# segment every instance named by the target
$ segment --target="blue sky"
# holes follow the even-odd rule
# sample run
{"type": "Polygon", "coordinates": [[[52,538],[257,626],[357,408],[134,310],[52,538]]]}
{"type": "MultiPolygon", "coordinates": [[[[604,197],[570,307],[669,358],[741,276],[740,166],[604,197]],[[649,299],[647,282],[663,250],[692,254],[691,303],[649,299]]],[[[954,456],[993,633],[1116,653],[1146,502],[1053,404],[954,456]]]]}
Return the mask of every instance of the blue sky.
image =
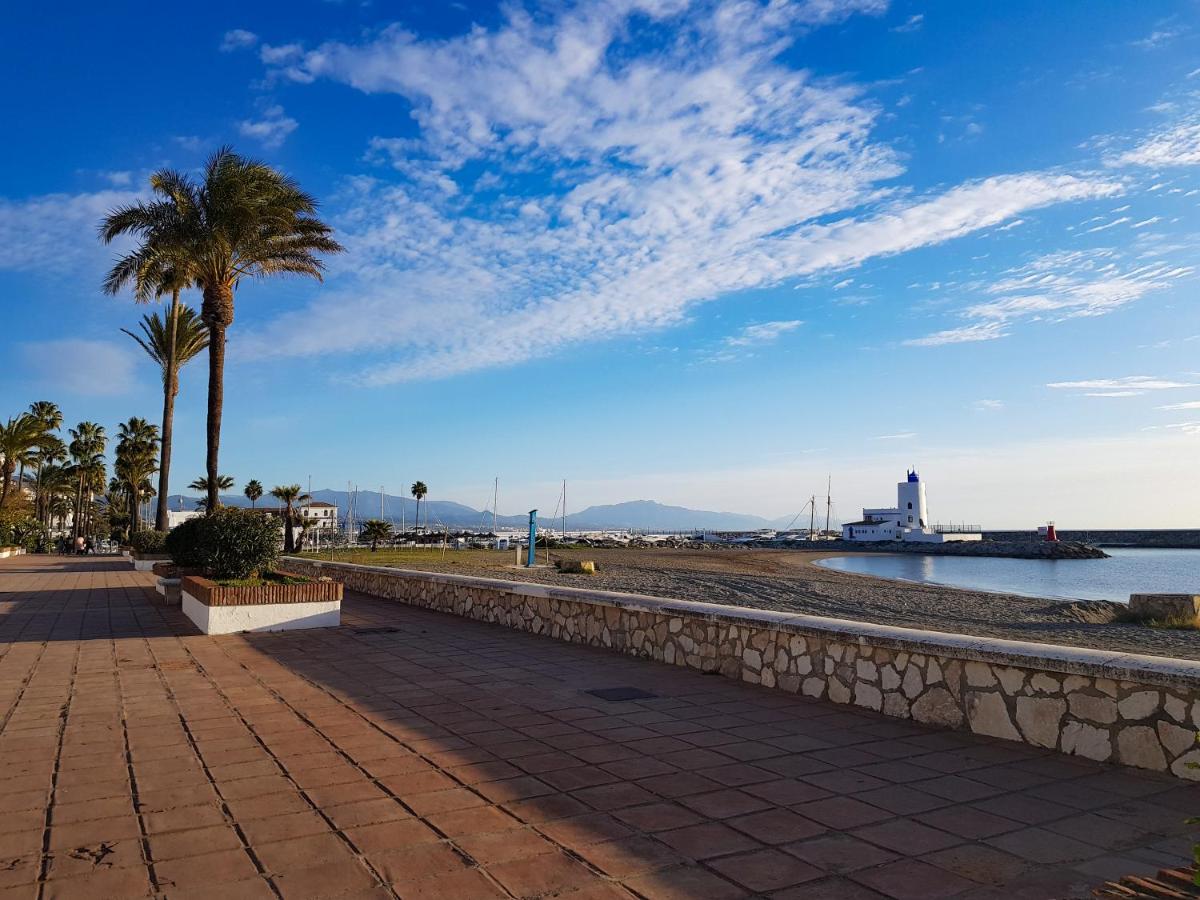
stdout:
{"type": "MultiPolygon", "coordinates": [[[[935,519],[1009,526],[1192,526],[1200,492],[1193,472],[1200,434],[1200,311],[1194,301],[1200,165],[1200,3],[888,2],[884,0],[694,3],[683,0],[504,4],[211,3],[201,18],[147,4],[84,5],[52,17],[26,6],[0,37],[0,75],[14,135],[0,145],[1,393],[13,414],[36,398],[60,401],[69,421],[157,417],[161,402],[154,368],[122,333],[143,311],[98,289],[114,250],[96,244],[94,226],[109,207],[138,197],[156,167],[195,168],[223,142],[287,170],[315,194],[346,247],[323,285],[289,281],[243,283],[230,336],[222,468],[239,479],[378,488],[426,480],[433,497],[484,506],[499,475],[502,513],[554,505],[560,478],[570,480],[572,507],[637,498],[776,516],[793,512],[832,475],[838,513],[889,501],[906,464],[922,467],[935,519]]],[[[186,371],[177,419],[176,490],[202,471],[204,363],[186,371]]]]}

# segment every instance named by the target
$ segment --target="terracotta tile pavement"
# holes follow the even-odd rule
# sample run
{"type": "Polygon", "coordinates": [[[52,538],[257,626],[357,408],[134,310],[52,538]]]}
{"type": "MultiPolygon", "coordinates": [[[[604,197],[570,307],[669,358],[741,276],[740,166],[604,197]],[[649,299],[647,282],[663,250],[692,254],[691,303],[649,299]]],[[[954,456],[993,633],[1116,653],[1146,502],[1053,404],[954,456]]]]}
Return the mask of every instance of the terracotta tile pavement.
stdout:
{"type": "Polygon", "coordinates": [[[1114,867],[1145,872],[1189,856],[1187,814],[1200,809],[1200,789],[1166,777],[1101,766],[1016,745],[931,728],[356,595],[346,597],[342,628],[259,635],[199,636],[180,613],[157,605],[152,576],[109,558],[17,557],[0,564],[0,897],[295,897],[854,898],[1083,896],[1114,867]],[[652,699],[606,703],[586,691],[625,685],[651,691],[652,699]]]}

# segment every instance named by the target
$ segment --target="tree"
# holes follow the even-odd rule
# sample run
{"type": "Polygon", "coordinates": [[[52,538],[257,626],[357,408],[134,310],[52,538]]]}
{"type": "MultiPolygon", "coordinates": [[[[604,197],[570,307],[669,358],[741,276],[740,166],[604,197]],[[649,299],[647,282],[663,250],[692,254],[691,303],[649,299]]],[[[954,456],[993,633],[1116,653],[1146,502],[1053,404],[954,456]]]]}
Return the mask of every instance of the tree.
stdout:
{"type": "Polygon", "coordinates": [[[219,492],[232,488],[236,480],[231,476],[218,475],[215,484],[215,490],[210,490],[210,479],[206,476],[200,476],[188,485],[189,489],[200,491],[205,495],[197,504],[197,508],[204,509],[206,513],[220,506],[219,492]],[[216,507],[211,505],[211,498],[216,494],[216,507]]]}
{"type": "Polygon", "coordinates": [[[29,413],[41,423],[46,438],[39,446],[35,461],[36,470],[34,491],[35,511],[40,507],[41,467],[49,461],[51,457],[61,452],[65,454],[65,446],[55,433],[62,427],[63,420],[61,409],[52,401],[36,401],[30,404],[29,413]]]}
{"type": "MultiPolygon", "coordinates": [[[[420,528],[420,516],[421,502],[428,492],[427,486],[421,481],[415,481],[411,487],[411,493],[416,499],[416,512],[415,527],[420,528]]],[[[426,520],[428,515],[426,507],[426,520]]]]}
{"type": "Polygon", "coordinates": [[[251,502],[252,508],[256,506],[256,501],[263,496],[264,490],[261,483],[257,480],[252,479],[244,486],[244,494],[251,502]]]}
{"type": "Polygon", "coordinates": [[[295,549],[293,533],[293,527],[296,514],[294,510],[294,504],[298,502],[302,503],[311,499],[310,495],[303,493],[300,484],[277,486],[270,491],[271,496],[279,500],[285,504],[284,528],[284,551],[291,554],[295,549]]]}
{"type": "Polygon", "coordinates": [[[128,506],[130,539],[140,529],[141,523],[140,507],[142,499],[153,495],[154,489],[150,479],[159,467],[156,458],[159,452],[159,428],[143,419],[134,417],[120,425],[114,465],[114,474],[120,488],[124,491],[128,506]]]}
{"type": "Polygon", "coordinates": [[[163,387],[163,404],[158,472],[158,499],[155,522],[156,530],[166,531],[168,527],[169,478],[173,439],[173,415],[175,401],[179,391],[179,372],[182,367],[208,346],[208,333],[196,312],[188,307],[179,303],[179,288],[177,283],[168,283],[173,297],[166,318],[161,318],[157,312],[144,316],[139,324],[143,334],[140,336],[126,329],[120,329],[135,340],[160,368],[163,387]]]}
{"type": "Polygon", "coordinates": [[[76,480],[76,492],[73,523],[73,538],[86,533],[85,512],[85,489],[88,494],[87,503],[90,509],[91,494],[98,490],[102,492],[105,472],[104,453],[107,443],[105,429],[96,423],[85,421],[68,431],[72,439],[68,447],[76,480]]]}
{"type": "Polygon", "coordinates": [[[23,480],[24,467],[34,461],[34,453],[45,436],[45,430],[41,422],[30,413],[23,413],[0,425],[0,479],[4,482],[0,486],[0,511],[5,507],[13,478],[20,467],[21,475],[18,484],[18,491],[23,480]]]}
{"type": "Polygon", "coordinates": [[[359,538],[370,542],[372,552],[376,552],[379,541],[387,541],[391,537],[392,529],[391,524],[383,520],[373,519],[366,521],[363,525],[359,538]]]}
{"type": "Polygon", "coordinates": [[[332,229],[316,217],[317,203],[289,177],[263,163],[240,156],[225,146],[208,159],[201,182],[180,171],[163,169],[151,175],[152,199],[114,209],[102,222],[99,235],[106,244],[121,235],[133,235],[140,241],[133,251],[118,259],[106,278],[105,290],[114,293],[132,282],[137,299],[150,298],[168,273],[202,290],[201,318],[209,330],[209,375],[207,413],[207,443],[208,507],[214,510],[219,504],[217,488],[226,333],[234,318],[235,291],[241,279],[291,273],[321,279],[324,266],[318,254],[340,252],[343,248],[331,237],[332,229]]]}

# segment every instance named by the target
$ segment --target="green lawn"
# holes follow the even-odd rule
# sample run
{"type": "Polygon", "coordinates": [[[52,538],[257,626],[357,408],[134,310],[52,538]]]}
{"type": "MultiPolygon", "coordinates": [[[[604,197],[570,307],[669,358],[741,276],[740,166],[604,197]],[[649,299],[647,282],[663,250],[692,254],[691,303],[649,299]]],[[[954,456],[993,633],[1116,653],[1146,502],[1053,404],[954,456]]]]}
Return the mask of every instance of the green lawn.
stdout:
{"type": "Polygon", "coordinates": [[[458,550],[447,548],[444,552],[440,547],[426,548],[381,548],[375,552],[362,548],[302,552],[301,557],[369,565],[401,567],[438,563],[449,565],[458,564],[501,568],[516,563],[515,551],[482,550],[478,549],[458,550]]]}

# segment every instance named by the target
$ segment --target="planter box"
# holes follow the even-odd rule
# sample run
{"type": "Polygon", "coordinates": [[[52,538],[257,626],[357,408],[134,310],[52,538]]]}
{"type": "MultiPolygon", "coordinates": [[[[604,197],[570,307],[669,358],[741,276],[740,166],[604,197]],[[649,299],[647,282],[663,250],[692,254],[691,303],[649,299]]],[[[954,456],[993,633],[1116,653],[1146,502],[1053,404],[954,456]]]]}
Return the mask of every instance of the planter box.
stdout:
{"type": "Polygon", "coordinates": [[[24,548],[20,547],[7,546],[5,547],[0,547],[0,558],[6,558],[21,555],[25,553],[24,548]]]}
{"type": "Polygon", "coordinates": [[[340,608],[344,588],[340,582],[318,581],[294,585],[272,584],[250,587],[224,587],[202,576],[184,575],[180,584],[182,612],[205,634],[223,634],[247,631],[255,632],[340,626],[340,608]]]}
{"type": "Polygon", "coordinates": [[[145,554],[134,551],[131,555],[132,560],[135,571],[152,571],[157,563],[171,562],[172,557],[168,554],[145,554]]]}

